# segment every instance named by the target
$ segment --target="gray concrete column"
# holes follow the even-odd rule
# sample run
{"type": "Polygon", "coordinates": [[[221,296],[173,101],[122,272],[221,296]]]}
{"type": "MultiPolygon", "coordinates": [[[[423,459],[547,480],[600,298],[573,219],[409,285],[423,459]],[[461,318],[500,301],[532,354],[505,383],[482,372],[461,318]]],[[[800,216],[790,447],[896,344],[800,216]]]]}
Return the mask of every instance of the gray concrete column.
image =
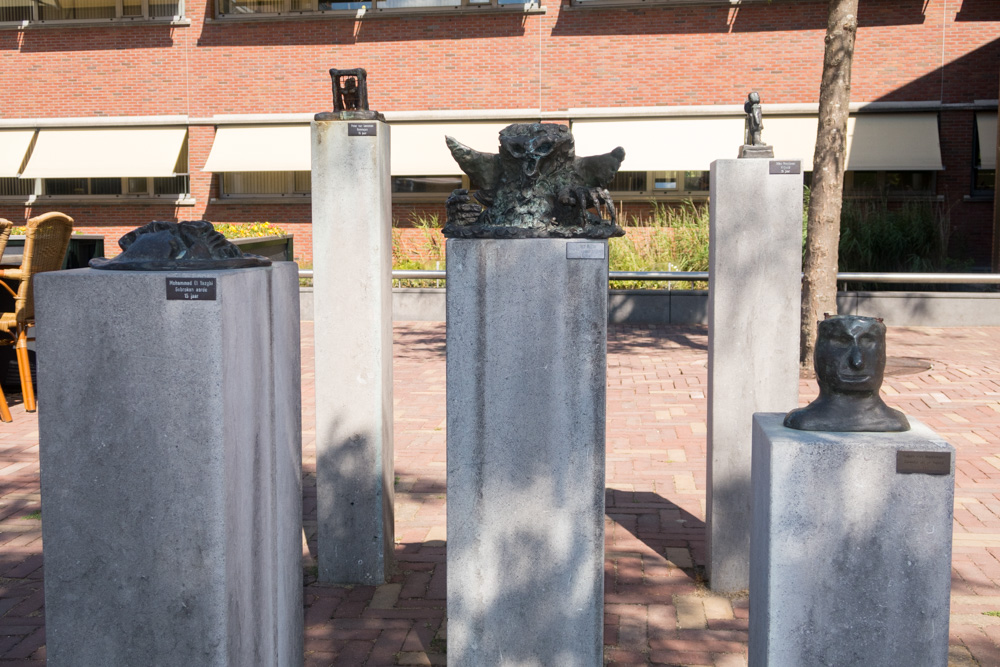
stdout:
{"type": "Polygon", "coordinates": [[[79,270],[40,274],[36,280],[38,334],[39,428],[43,522],[47,659],[51,667],[159,665],[294,667],[303,662],[301,515],[301,419],[297,265],[281,262],[269,268],[195,272],[134,272],[79,270]],[[169,284],[198,282],[197,300],[168,300],[169,284]]]}
{"type": "Polygon", "coordinates": [[[603,664],[603,583],[607,284],[607,242],[562,239],[448,240],[447,288],[448,568],[447,592],[449,665],[495,665],[598,666],[603,664]]]}
{"type": "Polygon", "coordinates": [[[315,377],[319,579],[335,583],[377,585],[385,581],[392,559],[394,541],[392,367],[390,127],[382,121],[325,120],[312,122],[312,219],[314,276],[315,377]]]}
{"type": "Polygon", "coordinates": [[[751,420],[754,412],[794,409],[798,400],[798,354],[801,277],[802,173],[774,173],[770,166],[778,161],[764,159],[717,160],[711,165],[709,326],[707,436],[706,553],[711,589],[718,591],[737,591],[749,587],[751,420]]]}
{"type": "Polygon", "coordinates": [[[799,431],[782,427],[783,413],[755,415],[753,423],[753,525],[750,594],[749,663],[752,667],[779,665],[907,666],[914,665],[948,665],[952,528],[954,487],[954,449],[926,426],[910,417],[911,431],[895,433],[846,433],[799,431]]]}

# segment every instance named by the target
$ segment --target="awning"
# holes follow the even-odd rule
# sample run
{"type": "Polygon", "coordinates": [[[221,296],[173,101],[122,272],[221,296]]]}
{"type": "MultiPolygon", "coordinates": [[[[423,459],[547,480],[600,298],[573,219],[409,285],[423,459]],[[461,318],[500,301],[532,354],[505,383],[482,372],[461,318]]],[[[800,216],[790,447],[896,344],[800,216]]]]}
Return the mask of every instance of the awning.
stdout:
{"type": "Polygon", "coordinates": [[[980,160],[979,169],[996,169],[996,163],[998,119],[998,112],[980,112],[976,114],[980,160]]]}
{"type": "MultiPolygon", "coordinates": [[[[583,156],[607,152],[620,144],[627,154],[621,171],[707,171],[712,160],[735,158],[743,141],[744,117],[707,117],[629,121],[577,121],[573,123],[577,154],[583,156]]],[[[861,114],[848,118],[847,170],[943,170],[936,113],[914,113],[910,114],[861,114]]],[[[763,140],[773,146],[776,159],[802,161],[803,170],[811,171],[818,123],[815,116],[788,117],[767,116],[765,110],[763,140]]]]}
{"type": "Polygon", "coordinates": [[[311,147],[310,126],[306,124],[296,125],[227,126],[217,128],[214,143],[203,171],[213,172],[290,171],[311,171],[311,147]]]}
{"type": "Polygon", "coordinates": [[[499,149],[499,133],[509,123],[392,123],[391,128],[391,171],[393,176],[403,176],[424,175],[429,176],[462,174],[461,170],[451,155],[445,141],[445,136],[451,136],[460,142],[478,151],[496,153],[499,149]]]}
{"type": "Polygon", "coordinates": [[[142,177],[167,177],[186,172],[186,165],[177,165],[184,145],[187,131],[184,127],[158,128],[132,128],[41,129],[28,163],[22,174],[22,178],[142,177]]]}
{"type": "Polygon", "coordinates": [[[743,139],[744,117],[706,117],[651,120],[593,121],[581,120],[573,122],[572,127],[577,155],[582,157],[606,153],[621,145],[627,154],[620,171],[708,171],[712,161],[722,158],[736,158],[743,139]]]}
{"type": "Polygon", "coordinates": [[[34,130],[0,130],[0,177],[16,177],[19,173],[27,151],[34,135],[34,130]]]}

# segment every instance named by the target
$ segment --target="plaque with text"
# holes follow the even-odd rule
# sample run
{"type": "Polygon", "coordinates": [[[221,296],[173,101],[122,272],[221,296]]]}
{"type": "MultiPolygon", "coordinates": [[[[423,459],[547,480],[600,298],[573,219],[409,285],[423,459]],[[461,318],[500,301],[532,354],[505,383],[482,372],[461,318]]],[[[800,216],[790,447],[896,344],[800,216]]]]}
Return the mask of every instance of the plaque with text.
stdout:
{"type": "Polygon", "coordinates": [[[196,300],[215,301],[217,296],[216,278],[182,278],[166,277],[166,300],[183,300],[192,301],[196,300]]]}
{"type": "Polygon", "coordinates": [[[605,259],[605,244],[600,242],[569,242],[566,247],[566,255],[567,259],[605,259]]]}
{"type": "Polygon", "coordinates": [[[348,122],[348,136],[360,136],[365,137],[372,136],[376,136],[378,127],[376,122],[348,122]]]}
{"type": "Polygon", "coordinates": [[[801,161],[795,160],[791,161],[781,160],[771,160],[769,164],[769,173],[782,175],[787,174],[801,174],[801,161]]]}
{"type": "Polygon", "coordinates": [[[951,472],[951,452],[921,451],[911,451],[901,450],[897,452],[896,463],[896,474],[914,474],[947,475],[951,472]]]}

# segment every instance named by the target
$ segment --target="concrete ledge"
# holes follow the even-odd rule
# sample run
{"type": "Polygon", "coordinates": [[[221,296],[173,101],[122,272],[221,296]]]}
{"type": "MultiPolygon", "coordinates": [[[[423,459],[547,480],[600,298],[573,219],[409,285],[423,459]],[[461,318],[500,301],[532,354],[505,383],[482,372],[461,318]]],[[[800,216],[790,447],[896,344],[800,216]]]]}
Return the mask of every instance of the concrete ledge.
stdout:
{"type": "MultiPolygon", "coordinates": [[[[889,326],[1000,326],[1000,292],[852,292],[838,293],[839,313],[883,317],[889,326]]],[[[707,324],[707,291],[689,290],[611,290],[609,294],[609,322],[616,324],[707,324]]],[[[430,288],[393,288],[393,320],[398,321],[445,321],[445,290],[430,288]]],[[[301,319],[312,320],[312,288],[300,288],[301,319]]]]}

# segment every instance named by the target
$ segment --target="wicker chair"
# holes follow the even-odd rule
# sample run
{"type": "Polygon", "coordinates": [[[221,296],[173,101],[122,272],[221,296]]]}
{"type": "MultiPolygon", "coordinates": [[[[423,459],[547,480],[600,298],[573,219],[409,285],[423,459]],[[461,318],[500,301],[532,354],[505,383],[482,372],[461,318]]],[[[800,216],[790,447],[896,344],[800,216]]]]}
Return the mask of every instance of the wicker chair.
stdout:
{"type": "MultiPolygon", "coordinates": [[[[2,256],[12,230],[14,223],[6,219],[0,218],[0,256],[2,256]]],[[[12,419],[7,402],[2,390],[0,390],[0,421],[11,423],[12,419]]]]}
{"type": "Polygon", "coordinates": [[[34,326],[33,277],[40,273],[61,269],[72,233],[73,219],[61,213],[52,212],[30,219],[27,224],[26,235],[22,264],[19,268],[0,270],[0,279],[20,280],[16,293],[4,282],[0,282],[15,298],[14,312],[0,313],[0,332],[8,334],[10,341],[0,340],[0,344],[14,344],[20,377],[24,404],[27,412],[34,412],[36,408],[27,348],[27,329],[34,326]]]}

